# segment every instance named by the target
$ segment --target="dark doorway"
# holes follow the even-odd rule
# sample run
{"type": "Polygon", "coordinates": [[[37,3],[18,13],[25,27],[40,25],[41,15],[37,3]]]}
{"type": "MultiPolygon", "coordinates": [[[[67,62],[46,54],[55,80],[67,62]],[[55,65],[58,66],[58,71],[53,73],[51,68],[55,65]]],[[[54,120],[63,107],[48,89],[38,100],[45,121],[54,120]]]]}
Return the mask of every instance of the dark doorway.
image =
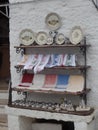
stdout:
{"type": "Polygon", "coordinates": [[[66,121],[67,122],[63,121],[51,120],[40,119],[36,119],[35,122],[37,123],[41,123],[39,124],[44,123],[49,123],[54,124],[52,123],[56,124],[60,124],[62,127],[62,129],[60,130],[74,130],[74,122],[66,121]]]}
{"type": "Polygon", "coordinates": [[[10,2],[7,0],[0,0],[0,87],[2,87],[2,82],[5,82],[5,86],[8,82],[10,77],[10,61],[9,50],[10,46],[9,41],[9,15],[8,17],[9,13],[9,7],[4,5],[10,2]]]}

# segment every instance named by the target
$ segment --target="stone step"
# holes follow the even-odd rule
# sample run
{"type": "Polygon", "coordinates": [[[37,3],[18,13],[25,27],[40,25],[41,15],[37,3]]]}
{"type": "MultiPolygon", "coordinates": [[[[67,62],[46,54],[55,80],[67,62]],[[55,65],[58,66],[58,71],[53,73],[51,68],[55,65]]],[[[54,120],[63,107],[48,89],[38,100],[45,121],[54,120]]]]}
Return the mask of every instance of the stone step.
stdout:
{"type": "Polygon", "coordinates": [[[0,88],[0,93],[8,93],[8,90],[6,89],[7,90],[3,89],[1,90],[0,88]]]}
{"type": "Polygon", "coordinates": [[[8,99],[8,93],[2,93],[4,92],[0,93],[0,99],[8,99]]]}
{"type": "Polygon", "coordinates": [[[0,82],[0,90],[7,90],[9,86],[9,84],[5,79],[1,79],[0,82]]]}
{"type": "Polygon", "coordinates": [[[0,86],[0,90],[8,90],[8,86],[0,86]]]}
{"type": "Polygon", "coordinates": [[[1,81],[0,82],[0,130],[8,130],[8,122],[7,115],[5,109],[5,105],[9,104],[8,103],[8,83],[1,81]]]}
{"type": "Polygon", "coordinates": [[[0,114],[5,114],[6,113],[5,109],[5,105],[0,105],[0,114]]]}
{"type": "Polygon", "coordinates": [[[8,127],[8,123],[4,123],[0,122],[0,126],[3,127],[8,127]]]}
{"type": "Polygon", "coordinates": [[[8,127],[2,126],[4,127],[0,126],[0,130],[8,130],[8,127]]]}
{"type": "Polygon", "coordinates": [[[1,120],[0,123],[0,130],[8,130],[8,122],[6,120],[4,121],[1,120]]]}
{"type": "Polygon", "coordinates": [[[8,103],[8,99],[0,99],[0,105],[7,105],[8,103]]]}
{"type": "Polygon", "coordinates": [[[0,104],[0,114],[5,114],[5,108],[3,106],[2,108],[0,104]]]}
{"type": "Polygon", "coordinates": [[[2,84],[0,81],[0,90],[7,90],[9,86],[9,84],[2,84]]]}
{"type": "Polygon", "coordinates": [[[7,115],[8,114],[0,114],[0,123],[7,123],[8,122],[7,115]]]}

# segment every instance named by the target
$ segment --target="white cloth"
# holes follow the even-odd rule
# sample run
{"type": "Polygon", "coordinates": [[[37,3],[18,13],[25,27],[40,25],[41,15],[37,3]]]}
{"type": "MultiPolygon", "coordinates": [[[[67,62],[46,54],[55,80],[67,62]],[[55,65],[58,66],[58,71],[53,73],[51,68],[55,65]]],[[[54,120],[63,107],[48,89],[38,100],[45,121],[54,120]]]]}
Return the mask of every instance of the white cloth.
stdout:
{"type": "Polygon", "coordinates": [[[33,89],[38,90],[42,88],[44,84],[45,80],[45,75],[43,74],[35,74],[33,80],[31,87],[33,89]]]}
{"type": "Polygon", "coordinates": [[[38,64],[36,64],[36,66],[34,68],[34,73],[36,74],[38,72],[42,71],[48,62],[50,57],[50,55],[41,55],[39,56],[40,58],[38,64]]]}

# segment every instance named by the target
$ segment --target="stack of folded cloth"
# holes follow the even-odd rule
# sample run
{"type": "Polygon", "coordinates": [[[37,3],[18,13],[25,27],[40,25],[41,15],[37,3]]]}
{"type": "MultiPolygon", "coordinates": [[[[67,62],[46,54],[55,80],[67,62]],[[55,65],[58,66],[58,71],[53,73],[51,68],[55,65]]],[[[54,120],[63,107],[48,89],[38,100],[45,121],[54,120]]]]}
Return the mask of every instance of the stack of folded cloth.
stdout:
{"type": "Polygon", "coordinates": [[[68,85],[69,81],[69,77],[71,76],[68,75],[58,75],[57,78],[56,89],[66,89],[68,85]]]}
{"type": "Polygon", "coordinates": [[[84,88],[84,77],[81,75],[71,75],[70,74],[69,83],[67,87],[66,91],[71,92],[79,92],[83,90],[84,88]]]}
{"type": "Polygon", "coordinates": [[[48,55],[44,54],[38,54],[26,55],[27,54],[23,55],[22,59],[18,64],[18,65],[22,65],[24,66],[23,69],[28,70],[28,69],[31,70],[33,69],[35,74],[43,70],[45,69],[43,68],[49,68],[57,66],[76,66],[76,55],[74,54],[46,54],[48,55]]]}
{"type": "Polygon", "coordinates": [[[33,74],[29,74],[25,73],[26,74],[23,74],[21,81],[21,83],[17,86],[24,87],[29,87],[33,84],[32,83],[34,76],[33,74]]]}
{"type": "Polygon", "coordinates": [[[36,90],[40,90],[43,86],[45,81],[45,75],[43,74],[35,74],[33,79],[31,88],[36,90]]]}
{"type": "Polygon", "coordinates": [[[50,89],[54,89],[56,87],[57,79],[57,75],[54,75],[48,74],[46,75],[45,76],[45,81],[43,87],[43,89],[48,89],[46,90],[50,89]]]}
{"type": "Polygon", "coordinates": [[[31,89],[38,90],[48,90],[61,91],[74,92],[78,92],[83,90],[84,86],[84,77],[81,75],[55,75],[49,74],[43,75],[45,74],[29,74],[25,73],[27,74],[23,74],[21,82],[18,86],[21,87],[26,88],[26,87],[31,89]]]}

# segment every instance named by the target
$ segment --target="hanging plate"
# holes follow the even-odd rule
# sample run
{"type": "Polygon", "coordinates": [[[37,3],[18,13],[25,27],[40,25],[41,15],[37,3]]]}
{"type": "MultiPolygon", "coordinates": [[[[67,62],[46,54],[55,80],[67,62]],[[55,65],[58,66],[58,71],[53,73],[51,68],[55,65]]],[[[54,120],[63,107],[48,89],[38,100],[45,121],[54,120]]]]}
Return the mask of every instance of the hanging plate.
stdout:
{"type": "Polygon", "coordinates": [[[56,30],[60,28],[61,26],[61,20],[58,14],[54,13],[51,13],[47,15],[45,21],[45,22],[47,26],[50,30],[56,30]]]}
{"type": "Polygon", "coordinates": [[[34,41],[34,32],[32,30],[28,29],[25,29],[21,31],[19,35],[19,37],[21,44],[26,45],[26,46],[31,45],[34,41]]]}
{"type": "Polygon", "coordinates": [[[47,44],[47,40],[48,36],[46,32],[42,31],[41,31],[39,32],[38,32],[36,36],[36,40],[37,44],[42,45],[47,44]]]}
{"type": "Polygon", "coordinates": [[[53,44],[53,37],[52,36],[48,36],[47,41],[47,45],[49,45],[53,44]]]}
{"type": "Polygon", "coordinates": [[[83,34],[82,29],[78,26],[76,26],[72,28],[69,39],[72,44],[76,45],[81,42],[81,41],[83,38],[83,34]]]}
{"type": "Polygon", "coordinates": [[[64,43],[65,41],[65,36],[61,33],[60,33],[56,35],[56,41],[55,42],[60,45],[64,43]]]}

